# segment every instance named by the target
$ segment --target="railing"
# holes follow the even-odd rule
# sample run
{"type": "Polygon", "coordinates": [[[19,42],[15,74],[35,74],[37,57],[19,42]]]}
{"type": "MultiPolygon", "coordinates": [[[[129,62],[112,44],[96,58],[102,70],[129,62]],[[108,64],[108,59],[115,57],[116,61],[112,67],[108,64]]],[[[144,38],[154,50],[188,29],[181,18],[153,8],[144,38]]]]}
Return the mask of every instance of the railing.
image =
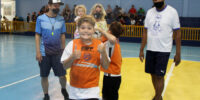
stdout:
{"type": "Polygon", "coordinates": [[[183,40],[193,40],[200,41],[200,28],[190,28],[185,27],[181,28],[182,41],[183,40]]]}
{"type": "MultiPolygon", "coordinates": [[[[1,23],[1,30],[0,32],[10,32],[8,33],[17,32],[34,32],[35,30],[35,24],[37,23],[33,22],[28,23],[26,22],[22,22],[16,21],[12,22],[8,21],[7,22],[3,21],[1,23]]],[[[182,40],[189,40],[200,41],[200,28],[196,28],[182,27],[181,30],[182,40]]],[[[144,28],[143,26],[127,25],[123,25],[125,31],[124,32],[121,37],[132,37],[141,38],[142,36],[142,35],[144,28]]],[[[67,34],[72,34],[73,34],[76,28],[76,27],[75,23],[66,23],[67,34]]],[[[72,36],[74,35],[70,35],[72,36]]]]}
{"type": "Polygon", "coordinates": [[[11,21],[13,22],[9,21],[2,21],[1,24],[1,31],[0,32],[11,32],[9,33],[16,32],[34,32],[35,30],[35,24],[37,23],[33,22],[30,23],[18,21],[11,21]]]}

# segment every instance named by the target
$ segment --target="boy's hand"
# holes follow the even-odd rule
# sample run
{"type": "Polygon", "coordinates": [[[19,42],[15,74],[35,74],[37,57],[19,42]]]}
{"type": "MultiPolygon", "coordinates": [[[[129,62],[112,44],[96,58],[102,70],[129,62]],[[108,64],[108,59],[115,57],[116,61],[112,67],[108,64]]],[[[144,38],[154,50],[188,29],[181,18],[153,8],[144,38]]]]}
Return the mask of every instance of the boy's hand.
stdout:
{"type": "Polygon", "coordinates": [[[113,44],[115,44],[117,40],[117,38],[111,34],[111,31],[109,31],[105,32],[105,31],[99,28],[95,28],[95,31],[99,31],[101,33],[113,44]]]}
{"type": "Polygon", "coordinates": [[[106,44],[102,43],[98,45],[98,52],[102,53],[105,52],[105,45],[106,44]]]}
{"type": "Polygon", "coordinates": [[[81,55],[81,51],[77,49],[77,46],[75,44],[75,49],[72,55],[72,56],[74,60],[79,59],[80,59],[81,55]]]}

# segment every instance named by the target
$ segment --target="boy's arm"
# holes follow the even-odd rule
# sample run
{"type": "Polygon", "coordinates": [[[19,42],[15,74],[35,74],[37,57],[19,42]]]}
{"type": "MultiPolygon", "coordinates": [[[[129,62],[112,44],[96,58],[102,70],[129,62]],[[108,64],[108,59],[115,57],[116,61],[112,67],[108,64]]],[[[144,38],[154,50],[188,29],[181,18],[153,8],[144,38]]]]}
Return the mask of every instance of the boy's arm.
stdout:
{"type": "Polygon", "coordinates": [[[74,60],[79,59],[80,59],[81,55],[81,51],[79,50],[74,50],[74,51],[69,57],[69,58],[63,61],[63,65],[64,69],[67,69],[71,67],[74,61],[74,60]]]}
{"type": "Polygon", "coordinates": [[[73,51],[72,52],[73,46],[73,42],[71,41],[66,47],[62,55],[61,60],[61,61],[63,65],[64,69],[67,69],[71,67],[74,61],[74,60],[79,59],[80,59],[81,53],[81,51],[76,49],[78,48],[75,46],[75,50],[73,51]]]}
{"type": "Polygon", "coordinates": [[[100,52],[101,56],[101,62],[100,60],[101,65],[104,69],[108,69],[108,68],[110,64],[110,60],[106,52],[105,46],[106,45],[102,43],[102,45],[101,43],[98,47],[98,51],[100,52]]]}
{"type": "Polygon", "coordinates": [[[115,44],[117,40],[115,36],[101,29],[97,28],[96,30],[98,30],[101,34],[102,32],[102,35],[106,37],[112,44],[115,44]]]}
{"type": "Polygon", "coordinates": [[[41,62],[42,58],[42,56],[40,50],[40,36],[37,32],[35,35],[36,51],[36,60],[40,62],[41,62]]]}
{"type": "Polygon", "coordinates": [[[73,56],[71,55],[70,57],[62,62],[63,64],[64,69],[67,69],[71,67],[74,60],[73,56]]]}

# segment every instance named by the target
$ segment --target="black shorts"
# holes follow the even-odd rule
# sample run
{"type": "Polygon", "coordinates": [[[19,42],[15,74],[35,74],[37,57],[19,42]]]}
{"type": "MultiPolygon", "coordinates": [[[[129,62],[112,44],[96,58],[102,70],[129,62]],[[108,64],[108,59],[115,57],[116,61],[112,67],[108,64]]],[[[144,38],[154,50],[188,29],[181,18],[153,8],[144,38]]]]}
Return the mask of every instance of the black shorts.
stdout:
{"type": "Polygon", "coordinates": [[[154,74],[160,76],[164,76],[166,72],[168,62],[170,54],[170,52],[156,52],[147,50],[146,55],[145,68],[145,72],[148,73],[154,74]]]}
{"type": "Polygon", "coordinates": [[[61,59],[61,55],[46,55],[48,56],[43,56],[42,59],[41,63],[39,63],[40,69],[40,76],[43,77],[48,77],[48,76],[50,72],[50,71],[52,67],[55,75],[55,76],[59,76],[57,77],[64,76],[66,74],[66,70],[64,70],[63,66],[60,60],[61,59]]]}
{"type": "Polygon", "coordinates": [[[118,92],[120,87],[121,81],[121,76],[115,77],[105,76],[104,74],[103,83],[103,89],[102,90],[103,100],[118,100],[119,95],[118,92]]]}

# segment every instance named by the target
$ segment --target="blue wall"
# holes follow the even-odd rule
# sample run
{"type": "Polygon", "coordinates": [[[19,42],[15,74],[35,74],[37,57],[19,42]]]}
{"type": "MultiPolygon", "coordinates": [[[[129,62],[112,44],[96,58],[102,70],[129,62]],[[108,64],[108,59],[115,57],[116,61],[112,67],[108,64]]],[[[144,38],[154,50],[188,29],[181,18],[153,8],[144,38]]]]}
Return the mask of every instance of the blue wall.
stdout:
{"type": "MultiPolygon", "coordinates": [[[[133,3],[138,10],[141,6],[142,7],[145,9],[146,12],[153,4],[152,5],[152,0],[61,0],[65,3],[69,4],[70,8],[72,8],[74,4],[85,4],[89,12],[91,8],[95,3],[102,3],[106,9],[107,7],[107,5],[110,4],[113,9],[115,7],[115,5],[119,5],[126,11],[128,11],[133,3]]],[[[198,13],[200,8],[199,3],[200,5],[200,0],[165,0],[167,4],[171,5],[172,6],[177,9],[178,12],[180,16],[185,17],[200,17],[200,13],[198,13]]],[[[31,12],[36,11],[38,12],[43,5],[47,4],[48,0],[16,0],[16,10],[17,16],[21,16],[25,18],[28,12],[29,13],[33,13],[31,12]]],[[[62,6],[61,10],[63,8],[62,6]]]]}
{"type": "Polygon", "coordinates": [[[188,16],[194,17],[192,16],[196,17],[200,17],[200,10],[199,12],[200,8],[200,0],[189,0],[188,5],[188,16]]]}
{"type": "MultiPolygon", "coordinates": [[[[26,18],[27,14],[27,13],[31,13],[32,15],[32,12],[36,11],[37,13],[41,8],[42,6],[46,4],[44,1],[44,0],[20,0],[16,0],[16,15],[20,17],[26,18]]],[[[47,0],[45,0],[45,1],[49,1],[47,0]]]]}

